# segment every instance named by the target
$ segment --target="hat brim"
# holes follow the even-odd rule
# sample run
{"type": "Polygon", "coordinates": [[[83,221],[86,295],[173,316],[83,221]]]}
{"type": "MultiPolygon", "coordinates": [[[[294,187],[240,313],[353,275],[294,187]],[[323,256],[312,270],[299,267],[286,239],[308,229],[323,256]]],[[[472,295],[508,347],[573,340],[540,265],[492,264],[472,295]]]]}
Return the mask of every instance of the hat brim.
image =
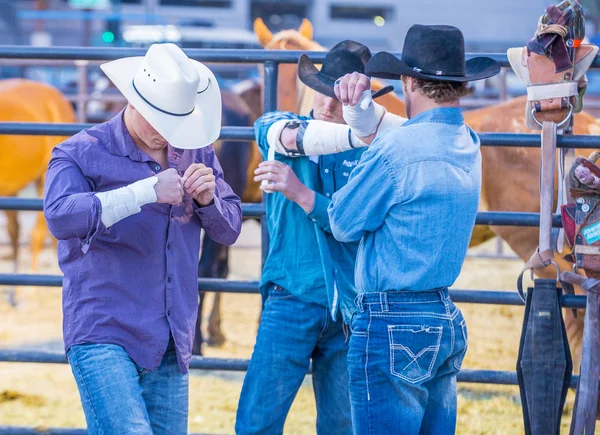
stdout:
{"type": "Polygon", "coordinates": [[[457,76],[426,74],[415,70],[392,54],[385,52],[380,52],[373,56],[366,65],[365,70],[368,75],[380,78],[398,80],[402,75],[424,80],[454,82],[465,82],[481,80],[487,78],[497,75],[501,69],[500,65],[493,59],[486,57],[478,57],[467,60],[465,67],[466,71],[464,76],[457,76]]]}
{"type": "MultiPolygon", "coordinates": [[[[334,99],[338,100],[334,91],[335,81],[339,78],[331,78],[321,72],[308,57],[307,55],[303,54],[300,57],[298,64],[298,78],[307,86],[315,91],[334,99]]],[[[380,97],[394,90],[394,87],[390,85],[383,88],[377,91],[373,91],[372,96],[373,99],[380,97]]]]}
{"type": "Polygon", "coordinates": [[[210,77],[209,87],[203,92],[197,94],[193,112],[185,116],[175,116],[164,113],[149,105],[137,92],[133,86],[133,80],[144,58],[140,57],[129,57],[102,64],[101,68],[108,77],[128,101],[142,116],[172,147],[182,149],[196,149],[208,146],[215,142],[220,135],[222,106],[220,91],[216,78],[208,68],[199,62],[191,60],[200,75],[210,77]]]}

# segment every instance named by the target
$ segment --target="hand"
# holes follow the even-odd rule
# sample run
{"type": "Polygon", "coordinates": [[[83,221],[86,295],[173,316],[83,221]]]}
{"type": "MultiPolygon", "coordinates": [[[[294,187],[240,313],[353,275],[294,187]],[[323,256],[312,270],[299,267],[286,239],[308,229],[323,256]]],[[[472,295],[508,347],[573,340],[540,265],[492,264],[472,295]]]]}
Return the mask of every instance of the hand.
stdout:
{"type": "Polygon", "coordinates": [[[182,178],[185,191],[193,197],[200,205],[205,206],[212,204],[214,200],[214,195],[216,186],[215,177],[213,173],[213,169],[200,163],[194,163],[188,168],[182,178]]]}
{"type": "Polygon", "coordinates": [[[275,160],[261,162],[255,172],[254,181],[259,182],[265,180],[269,180],[268,184],[262,185],[261,183],[260,189],[268,192],[280,192],[289,199],[299,204],[305,211],[309,212],[313,208],[314,202],[314,191],[306,187],[298,178],[292,169],[287,165],[275,160]]]}
{"type": "Polygon", "coordinates": [[[334,91],[338,99],[344,105],[354,106],[359,102],[362,94],[366,90],[371,90],[371,82],[369,77],[363,74],[357,72],[353,72],[342,77],[337,80],[334,86],[334,91]]]}
{"type": "Polygon", "coordinates": [[[175,205],[182,202],[183,194],[182,181],[175,168],[170,168],[156,175],[158,181],[154,186],[157,197],[157,203],[165,203],[175,205]]]}

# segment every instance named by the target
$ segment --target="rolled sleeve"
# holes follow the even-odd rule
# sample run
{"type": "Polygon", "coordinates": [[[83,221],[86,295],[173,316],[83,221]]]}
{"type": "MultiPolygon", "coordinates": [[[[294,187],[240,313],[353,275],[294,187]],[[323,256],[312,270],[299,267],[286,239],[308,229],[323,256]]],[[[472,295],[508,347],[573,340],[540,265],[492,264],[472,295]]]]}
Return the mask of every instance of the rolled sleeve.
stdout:
{"type": "Polygon", "coordinates": [[[331,233],[330,220],[329,221],[328,208],[331,200],[322,195],[318,193],[315,193],[315,199],[314,203],[313,208],[307,215],[309,219],[310,219],[316,224],[323,230],[331,233]]]}
{"type": "Polygon", "coordinates": [[[49,163],[45,186],[44,203],[44,214],[50,231],[58,240],[65,240],[75,238],[80,238],[82,251],[87,252],[95,236],[106,229],[101,220],[101,204],[92,187],[75,161],[65,152],[59,148],[55,148],[49,163]]]}

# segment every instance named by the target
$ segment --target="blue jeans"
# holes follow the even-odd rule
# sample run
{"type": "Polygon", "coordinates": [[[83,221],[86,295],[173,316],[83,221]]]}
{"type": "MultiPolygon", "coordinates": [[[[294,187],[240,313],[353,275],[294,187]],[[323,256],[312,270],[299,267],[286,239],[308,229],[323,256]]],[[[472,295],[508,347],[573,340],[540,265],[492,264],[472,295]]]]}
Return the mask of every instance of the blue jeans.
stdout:
{"type": "Polygon", "coordinates": [[[313,362],[313,382],[317,411],[316,432],[331,435],[352,433],[348,384],[347,353],[348,349],[341,319],[333,323],[326,307],[303,301],[275,285],[270,289],[263,311],[253,354],[244,382],[238,407],[236,425],[236,434],[282,434],[286,416],[309,368],[311,357],[313,362]]]}
{"type": "Polygon", "coordinates": [[[456,376],[460,370],[467,347],[467,331],[465,321],[460,311],[449,298],[446,289],[419,292],[405,291],[395,291],[359,294],[356,300],[357,310],[351,322],[352,330],[348,360],[353,423],[355,434],[435,434],[446,435],[455,433],[457,404],[456,395],[456,376]]]}
{"type": "Polygon", "coordinates": [[[149,371],[136,365],[121,346],[109,344],[89,344],[72,346],[67,354],[79,391],[88,428],[89,435],[135,434],[187,434],[188,404],[188,374],[182,374],[178,367],[173,339],[172,338],[158,370],[149,371]]]}

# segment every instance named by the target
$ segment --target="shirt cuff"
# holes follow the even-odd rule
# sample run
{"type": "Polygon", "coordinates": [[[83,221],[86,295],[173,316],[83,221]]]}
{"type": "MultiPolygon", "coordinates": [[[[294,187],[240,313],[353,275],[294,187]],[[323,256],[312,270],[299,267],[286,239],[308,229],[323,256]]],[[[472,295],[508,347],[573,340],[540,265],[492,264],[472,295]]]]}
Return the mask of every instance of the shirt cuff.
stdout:
{"type": "Polygon", "coordinates": [[[102,205],[99,198],[93,192],[89,194],[92,200],[91,215],[90,213],[91,220],[88,225],[89,231],[85,238],[86,239],[81,239],[81,249],[84,254],[88,252],[90,246],[96,235],[104,231],[108,231],[101,219],[102,215],[102,205]]]}
{"type": "Polygon", "coordinates": [[[215,195],[213,203],[207,206],[202,206],[194,200],[193,201],[195,214],[196,213],[202,221],[209,221],[216,220],[222,217],[223,215],[222,207],[220,201],[222,200],[215,195]]]}
{"type": "Polygon", "coordinates": [[[327,210],[331,200],[322,195],[318,193],[315,193],[315,198],[313,208],[307,215],[309,219],[310,219],[323,229],[330,232],[329,218],[327,210]]]}

